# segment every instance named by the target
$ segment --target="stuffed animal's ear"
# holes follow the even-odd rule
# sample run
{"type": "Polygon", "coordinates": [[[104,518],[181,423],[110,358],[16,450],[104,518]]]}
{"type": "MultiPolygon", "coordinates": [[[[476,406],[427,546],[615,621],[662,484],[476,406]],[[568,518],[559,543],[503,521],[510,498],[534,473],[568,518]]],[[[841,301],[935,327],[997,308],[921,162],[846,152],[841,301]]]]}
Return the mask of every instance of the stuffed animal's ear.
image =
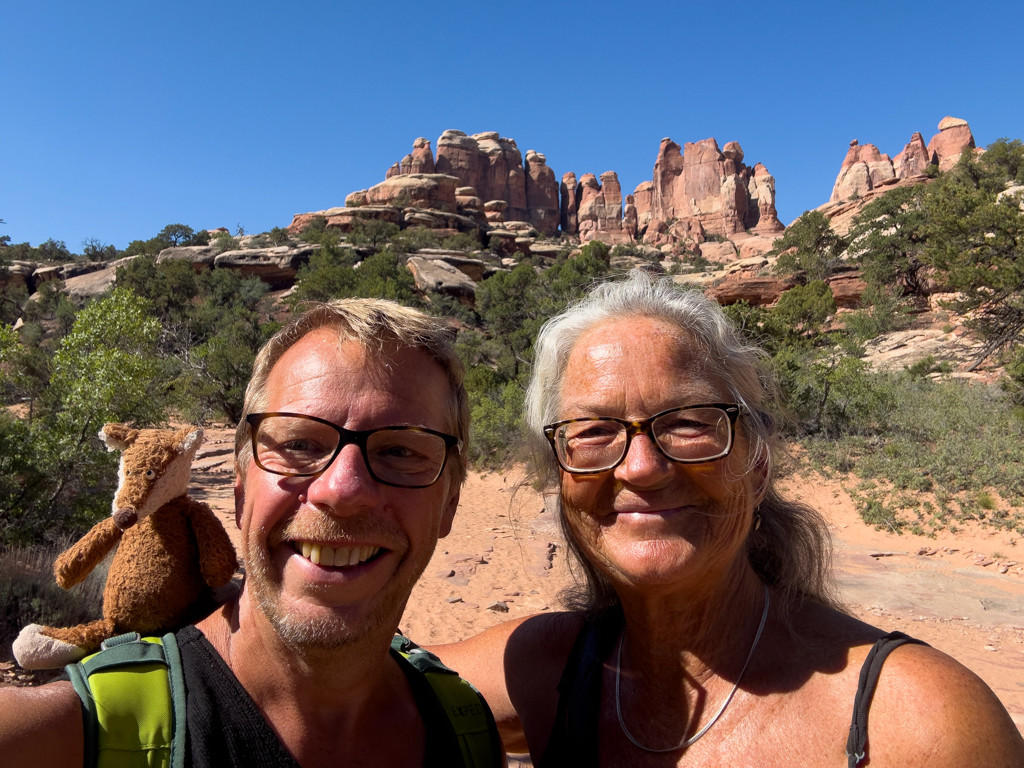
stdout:
{"type": "Polygon", "coordinates": [[[201,445],[204,437],[204,431],[200,428],[187,428],[181,431],[185,433],[180,441],[176,446],[176,450],[180,453],[192,453],[201,445]]]}
{"type": "Polygon", "coordinates": [[[105,425],[99,434],[99,438],[103,441],[106,446],[108,451],[120,450],[124,450],[134,443],[138,437],[139,431],[124,424],[111,423],[105,425]]]}

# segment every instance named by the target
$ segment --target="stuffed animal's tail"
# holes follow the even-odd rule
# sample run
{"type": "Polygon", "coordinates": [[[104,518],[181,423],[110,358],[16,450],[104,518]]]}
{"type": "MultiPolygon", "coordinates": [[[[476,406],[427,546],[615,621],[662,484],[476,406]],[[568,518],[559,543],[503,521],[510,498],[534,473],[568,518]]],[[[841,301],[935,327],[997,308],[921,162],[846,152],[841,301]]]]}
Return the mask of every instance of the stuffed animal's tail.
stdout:
{"type": "Polygon", "coordinates": [[[68,628],[53,628],[32,624],[25,627],[14,642],[13,649],[17,664],[26,669],[44,669],[59,668],[76,661],[91,653],[98,651],[103,640],[118,634],[117,630],[113,622],[105,619],[101,619],[90,623],[68,628]]]}

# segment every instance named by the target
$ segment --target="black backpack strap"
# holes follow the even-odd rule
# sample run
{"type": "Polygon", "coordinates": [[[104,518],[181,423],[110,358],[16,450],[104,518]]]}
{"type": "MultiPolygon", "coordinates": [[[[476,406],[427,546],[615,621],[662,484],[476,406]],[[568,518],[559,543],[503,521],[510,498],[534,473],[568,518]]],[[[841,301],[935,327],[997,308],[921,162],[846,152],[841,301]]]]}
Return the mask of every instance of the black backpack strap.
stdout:
{"type": "Polygon", "coordinates": [[[868,714],[883,665],[889,654],[898,647],[907,644],[928,645],[921,641],[910,637],[900,632],[891,632],[876,642],[869,652],[861,668],[846,751],[848,759],[848,768],[857,768],[866,756],[868,728],[868,714]]]}

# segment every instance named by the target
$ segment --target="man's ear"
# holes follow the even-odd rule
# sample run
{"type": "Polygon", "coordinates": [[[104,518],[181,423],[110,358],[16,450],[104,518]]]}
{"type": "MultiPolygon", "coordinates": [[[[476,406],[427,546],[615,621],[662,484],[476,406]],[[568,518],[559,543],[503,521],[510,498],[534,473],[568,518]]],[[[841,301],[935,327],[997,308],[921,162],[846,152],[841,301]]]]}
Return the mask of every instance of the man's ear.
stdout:
{"type": "Polygon", "coordinates": [[[439,538],[445,538],[451,531],[455,514],[460,500],[461,486],[456,488],[448,500],[440,521],[439,538]]]}
{"type": "Polygon", "coordinates": [[[244,482],[240,474],[236,473],[236,477],[234,485],[235,518],[236,526],[240,531],[242,528],[242,518],[244,503],[244,482]]]}

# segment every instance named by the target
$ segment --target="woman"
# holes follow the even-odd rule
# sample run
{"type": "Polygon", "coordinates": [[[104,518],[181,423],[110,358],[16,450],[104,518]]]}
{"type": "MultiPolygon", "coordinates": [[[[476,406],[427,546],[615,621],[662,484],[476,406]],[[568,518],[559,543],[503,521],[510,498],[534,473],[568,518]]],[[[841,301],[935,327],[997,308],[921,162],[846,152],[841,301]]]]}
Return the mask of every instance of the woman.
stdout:
{"type": "Polygon", "coordinates": [[[771,469],[778,438],[765,408],[767,389],[760,351],[741,342],[717,304],[635,271],[625,281],[598,286],[585,301],[547,323],[537,342],[534,375],[527,398],[527,420],[542,480],[560,484],[561,522],[580,587],[568,599],[569,611],[508,622],[462,643],[433,649],[482,690],[498,720],[509,751],[529,750],[538,767],[575,765],[838,766],[1024,766],[1024,743],[1001,704],[977,677],[950,658],[915,641],[891,637],[872,654],[876,674],[864,662],[884,633],[843,613],[828,572],[829,538],[820,515],[779,497],[771,469]],[[850,729],[856,699],[859,724],[850,729]]]}

